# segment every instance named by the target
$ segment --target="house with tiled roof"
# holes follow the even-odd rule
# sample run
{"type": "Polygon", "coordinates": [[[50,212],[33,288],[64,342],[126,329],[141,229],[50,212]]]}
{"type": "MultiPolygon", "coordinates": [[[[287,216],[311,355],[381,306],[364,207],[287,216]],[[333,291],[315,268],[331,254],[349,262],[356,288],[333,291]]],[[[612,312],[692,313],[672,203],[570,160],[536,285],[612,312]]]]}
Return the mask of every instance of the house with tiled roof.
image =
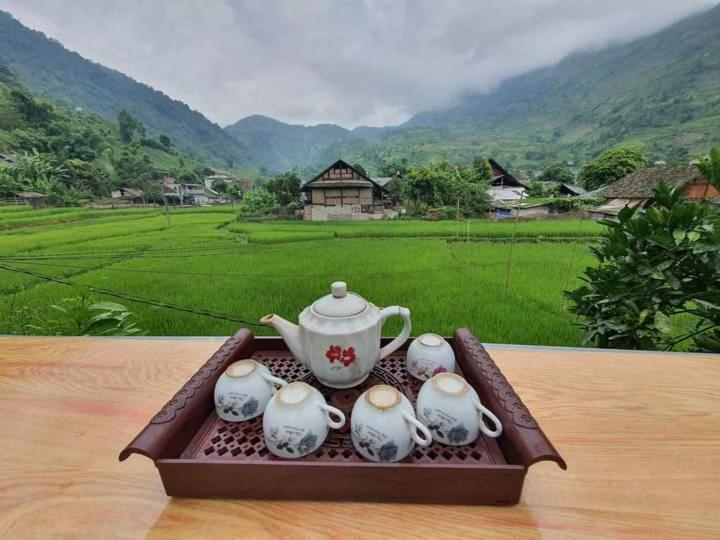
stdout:
{"type": "Polygon", "coordinates": [[[592,210],[591,214],[595,217],[616,216],[624,206],[634,207],[639,205],[645,207],[649,205],[654,195],[654,191],[662,182],[671,187],[681,188],[685,197],[695,201],[720,197],[720,192],[705,179],[700,171],[693,165],[669,166],[660,165],[633,172],[600,190],[595,194],[610,200],[604,205],[592,210]]]}

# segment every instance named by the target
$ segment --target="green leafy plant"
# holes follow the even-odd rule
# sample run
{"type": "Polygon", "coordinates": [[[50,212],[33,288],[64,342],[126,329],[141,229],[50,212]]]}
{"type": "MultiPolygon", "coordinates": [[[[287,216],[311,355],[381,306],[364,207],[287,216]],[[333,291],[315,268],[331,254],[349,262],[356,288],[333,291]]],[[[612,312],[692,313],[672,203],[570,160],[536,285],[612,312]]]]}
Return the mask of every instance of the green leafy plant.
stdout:
{"type": "Polygon", "coordinates": [[[534,181],[529,182],[527,186],[526,192],[526,196],[534,198],[541,197],[545,196],[545,187],[542,181],[536,180],[532,180],[534,181]]]}
{"type": "Polygon", "coordinates": [[[136,325],[134,314],[125,306],[118,303],[106,301],[97,301],[87,295],[61,299],[59,303],[50,306],[54,316],[42,316],[33,306],[27,305],[16,307],[12,304],[9,320],[9,327],[10,333],[21,335],[69,335],[92,336],[134,336],[143,335],[147,333],[136,325]]]}
{"type": "Polygon", "coordinates": [[[474,215],[485,211],[492,205],[488,191],[488,184],[484,177],[485,173],[482,168],[468,167],[458,167],[446,162],[441,162],[412,168],[404,179],[402,184],[403,196],[405,200],[410,201],[416,214],[424,214],[428,207],[457,206],[459,201],[461,212],[467,215],[474,215]]]}
{"type": "Polygon", "coordinates": [[[279,206],[275,195],[263,187],[255,187],[245,192],[239,204],[239,216],[264,216],[270,214],[279,206]]]}
{"type": "Polygon", "coordinates": [[[684,199],[680,191],[662,185],[656,190],[654,205],[646,210],[626,207],[619,214],[617,220],[606,220],[607,231],[599,245],[591,249],[598,262],[597,267],[588,267],[582,277],[586,284],[565,295],[574,303],[569,310],[580,317],[580,325],[585,333],[585,342],[593,342],[602,347],[641,349],[672,348],[693,338],[698,347],[705,347],[707,338],[720,326],[720,218],[709,203],[695,204],[684,199]]]}
{"type": "Polygon", "coordinates": [[[643,168],[647,166],[647,159],[639,150],[633,147],[618,147],[609,150],[600,155],[598,158],[585,164],[581,170],[578,177],[579,182],[583,184],[586,189],[591,190],[611,183],[635,171],[643,168]]]}
{"type": "Polygon", "coordinates": [[[571,170],[561,162],[558,162],[550,165],[544,169],[542,173],[538,176],[536,180],[541,182],[552,181],[563,183],[573,183],[575,179],[571,170]]]}
{"type": "Polygon", "coordinates": [[[716,148],[712,148],[709,153],[708,157],[701,160],[696,164],[698,168],[711,185],[720,190],[720,149],[716,148]]]}

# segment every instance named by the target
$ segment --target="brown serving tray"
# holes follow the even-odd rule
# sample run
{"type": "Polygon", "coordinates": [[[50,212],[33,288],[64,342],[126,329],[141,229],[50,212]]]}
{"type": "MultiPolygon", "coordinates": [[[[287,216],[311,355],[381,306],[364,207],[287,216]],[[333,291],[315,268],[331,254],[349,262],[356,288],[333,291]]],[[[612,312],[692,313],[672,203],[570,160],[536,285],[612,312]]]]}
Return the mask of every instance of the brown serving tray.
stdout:
{"type": "Polygon", "coordinates": [[[307,369],[296,362],[281,338],[254,337],[250,330],[242,329],[226,342],[189,380],[120,454],[121,462],[135,452],[155,461],[168,496],[271,499],[348,500],[470,504],[516,504],[519,500],[527,468],[538,461],[552,460],[565,470],[566,464],[479,341],[466,329],[459,329],[449,341],[456,354],[458,371],[477,391],[482,401],[496,414],[503,424],[503,434],[497,439],[481,436],[474,444],[457,447],[444,446],[435,442],[424,448],[417,447],[408,457],[398,463],[372,463],[361,458],[353,448],[349,431],[350,413],[356,398],[371,385],[383,383],[399,388],[414,404],[421,383],[407,374],[405,363],[406,346],[377,364],[368,379],[355,389],[337,390],[321,386],[307,369]],[[344,411],[348,421],[342,431],[331,430],[327,440],[315,453],[297,460],[279,458],[271,454],[264,445],[261,417],[242,423],[225,422],[215,415],[213,398],[214,386],[221,373],[235,360],[252,357],[268,366],[274,374],[288,381],[302,380],[320,389],[329,403],[344,411]]]}

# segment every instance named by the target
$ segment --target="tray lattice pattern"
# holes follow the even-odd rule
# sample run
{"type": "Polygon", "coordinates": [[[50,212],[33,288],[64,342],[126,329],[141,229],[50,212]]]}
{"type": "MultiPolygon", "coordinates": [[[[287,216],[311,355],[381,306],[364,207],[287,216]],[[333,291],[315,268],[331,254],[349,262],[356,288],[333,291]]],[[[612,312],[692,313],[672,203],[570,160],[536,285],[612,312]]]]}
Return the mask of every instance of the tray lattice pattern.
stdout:
{"type": "MultiPolygon", "coordinates": [[[[354,450],[350,433],[350,417],[354,402],[365,390],[377,384],[388,384],[400,390],[414,405],[421,383],[406,372],[404,352],[392,355],[378,363],[366,381],[356,388],[340,390],[324,387],[286,351],[258,351],[252,357],[267,366],[273,374],[290,382],[300,380],[317,388],[322,392],[328,403],[340,409],[345,413],[347,421],[342,430],[331,430],[325,442],[316,452],[300,459],[307,461],[360,462],[366,461],[354,450]]],[[[194,439],[183,453],[183,458],[200,459],[226,459],[244,461],[286,461],[269,453],[263,438],[262,417],[239,423],[227,422],[219,418],[212,412],[194,439]]],[[[473,444],[457,447],[445,446],[435,442],[427,447],[417,447],[403,462],[420,464],[429,463],[503,464],[507,462],[496,442],[481,435],[473,444]]]]}

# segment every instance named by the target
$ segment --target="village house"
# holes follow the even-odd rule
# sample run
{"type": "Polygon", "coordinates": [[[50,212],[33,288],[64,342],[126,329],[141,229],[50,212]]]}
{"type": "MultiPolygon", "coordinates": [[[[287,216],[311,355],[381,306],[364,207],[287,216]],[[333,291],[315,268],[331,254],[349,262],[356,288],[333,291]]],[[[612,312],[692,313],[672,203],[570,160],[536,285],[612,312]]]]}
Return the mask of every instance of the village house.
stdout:
{"type": "Polygon", "coordinates": [[[204,182],[205,187],[212,190],[215,182],[223,182],[228,186],[236,182],[237,178],[232,174],[224,169],[216,168],[209,168],[212,174],[205,177],[204,182]]]}
{"type": "Polygon", "coordinates": [[[47,195],[41,193],[30,191],[15,191],[13,195],[12,201],[16,204],[26,204],[30,205],[35,208],[36,207],[44,206],[47,195]]]}
{"type": "Polygon", "coordinates": [[[681,188],[685,197],[695,201],[720,197],[720,192],[708,182],[694,165],[680,166],[655,166],[640,170],[632,173],[598,191],[597,195],[610,200],[602,206],[593,209],[590,213],[592,217],[599,218],[616,216],[625,206],[632,207],[638,206],[645,207],[653,200],[653,190],[663,182],[670,187],[681,188]]]}
{"type": "Polygon", "coordinates": [[[141,189],[126,187],[123,186],[111,191],[111,196],[114,201],[119,201],[136,204],[145,204],[144,193],[141,189]]]}
{"type": "Polygon", "coordinates": [[[216,191],[206,188],[204,184],[188,183],[178,183],[175,178],[167,176],[163,180],[162,190],[164,199],[170,204],[189,205],[205,205],[213,203],[221,202],[221,197],[216,191]]]}
{"type": "Polygon", "coordinates": [[[551,181],[544,181],[543,185],[546,190],[555,188],[557,196],[562,196],[571,197],[582,196],[587,193],[583,187],[578,185],[550,180],[551,181]]]}
{"type": "Polygon", "coordinates": [[[393,209],[393,203],[387,190],[382,186],[357,170],[343,160],[338,160],[302,186],[302,190],[305,194],[304,219],[316,221],[349,219],[354,220],[378,219],[394,217],[398,214],[393,209]]]}
{"type": "Polygon", "coordinates": [[[516,201],[523,197],[527,186],[517,179],[501,166],[494,159],[488,159],[491,169],[491,177],[490,186],[488,192],[494,201],[516,201]]]}

